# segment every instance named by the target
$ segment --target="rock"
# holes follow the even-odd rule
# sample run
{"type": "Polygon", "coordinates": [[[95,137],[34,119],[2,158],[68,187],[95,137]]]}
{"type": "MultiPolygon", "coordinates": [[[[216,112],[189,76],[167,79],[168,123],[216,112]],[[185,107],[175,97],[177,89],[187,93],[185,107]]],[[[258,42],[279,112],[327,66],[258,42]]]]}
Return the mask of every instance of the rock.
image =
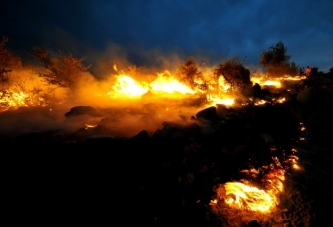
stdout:
{"type": "Polygon", "coordinates": [[[261,227],[261,225],[255,220],[253,220],[249,222],[248,227],[261,227]]]}
{"type": "Polygon", "coordinates": [[[263,139],[265,142],[265,143],[269,144],[274,143],[274,138],[270,135],[266,133],[260,133],[260,135],[263,139]]]}
{"type": "Polygon", "coordinates": [[[256,82],[252,88],[253,96],[256,97],[260,97],[261,93],[261,86],[257,83],[256,82]]]}
{"type": "Polygon", "coordinates": [[[150,138],[150,137],[147,131],[145,130],[140,131],[137,135],[136,135],[132,137],[127,140],[129,142],[136,142],[143,143],[147,142],[150,138]]]}
{"type": "Polygon", "coordinates": [[[210,107],[209,107],[198,112],[197,111],[196,117],[198,120],[205,121],[211,121],[213,122],[219,119],[218,113],[217,112],[217,108],[214,106],[210,107]]]}
{"type": "Polygon", "coordinates": [[[163,122],[163,128],[161,129],[157,129],[154,134],[153,137],[153,138],[157,138],[164,139],[169,138],[175,133],[179,131],[183,130],[184,127],[175,123],[169,122],[163,122]]]}
{"type": "Polygon", "coordinates": [[[98,145],[113,144],[117,142],[117,139],[114,137],[107,135],[91,135],[93,136],[88,136],[86,140],[85,139],[85,144],[94,145],[98,145]]]}
{"type": "Polygon", "coordinates": [[[94,117],[101,117],[102,115],[94,108],[90,106],[78,106],[71,108],[69,112],[65,113],[65,115],[67,118],[70,117],[84,115],[88,115],[94,117]]]}
{"type": "Polygon", "coordinates": [[[81,128],[75,131],[72,135],[77,139],[84,139],[90,136],[97,135],[107,134],[107,127],[106,129],[105,125],[97,125],[97,126],[89,128],[85,127],[86,128],[81,128]]]}
{"type": "Polygon", "coordinates": [[[222,104],[216,104],[216,110],[219,116],[224,117],[230,113],[230,111],[228,107],[226,105],[222,104]]]}
{"type": "Polygon", "coordinates": [[[36,132],[28,132],[30,133],[25,133],[17,136],[15,139],[16,142],[21,143],[37,143],[42,141],[42,139],[41,135],[36,132]]]}
{"type": "Polygon", "coordinates": [[[210,124],[203,124],[201,128],[201,134],[204,135],[214,135],[217,131],[217,127],[214,126],[216,125],[210,124]]]}

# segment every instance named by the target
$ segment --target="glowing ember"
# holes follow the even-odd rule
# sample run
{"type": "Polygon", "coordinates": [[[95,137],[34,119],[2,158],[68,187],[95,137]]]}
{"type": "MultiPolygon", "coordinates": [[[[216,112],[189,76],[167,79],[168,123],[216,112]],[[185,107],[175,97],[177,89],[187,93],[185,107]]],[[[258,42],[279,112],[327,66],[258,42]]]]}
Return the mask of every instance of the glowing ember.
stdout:
{"type": "Polygon", "coordinates": [[[210,205],[215,205],[219,202],[217,201],[219,200],[215,199],[210,201],[210,205]]]}
{"type": "Polygon", "coordinates": [[[85,128],[86,130],[90,128],[94,128],[98,125],[86,124],[85,123],[85,128]]]}
{"type": "Polygon", "coordinates": [[[227,204],[234,208],[241,209],[248,209],[253,211],[268,212],[276,204],[276,200],[275,196],[270,195],[263,190],[261,190],[255,187],[249,186],[239,182],[228,182],[224,185],[226,192],[227,197],[225,201],[227,204]]]}
{"type": "Polygon", "coordinates": [[[296,163],[292,165],[292,168],[296,170],[300,170],[301,169],[300,165],[299,167],[296,163]]]}
{"type": "Polygon", "coordinates": [[[287,100],[286,99],[285,97],[281,98],[279,98],[279,99],[275,101],[278,103],[283,103],[287,100]]]}
{"type": "Polygon", "coordinates": [[[260,100],[254,103],[256,105],[263,105],[267,103],[267,101],[265,100],[260,100]]]}

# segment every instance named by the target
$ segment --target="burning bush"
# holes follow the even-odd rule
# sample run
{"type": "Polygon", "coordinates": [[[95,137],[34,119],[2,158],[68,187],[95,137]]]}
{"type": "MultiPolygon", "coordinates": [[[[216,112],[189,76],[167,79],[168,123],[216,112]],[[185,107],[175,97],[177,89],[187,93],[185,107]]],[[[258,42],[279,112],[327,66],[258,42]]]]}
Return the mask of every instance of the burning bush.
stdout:
{"type": "Polygon", "coordinates": [[[230,86],[229,90],[235,92],[239,92],[243,94],[246,94],[246,90],[247,91],[251,88],[252,84],[251,80],[250,79],[250,71],[243,66],[243,62],[236,57],[232,57],[232,58],[219,64],[214,70],[214,75],[216,79],[223,77],[226,83],[230,85],[230,86]]]}
{"type": "Polygon", "coordinates": [[[187,61],[182,64],[180,68],[178,73],[180,74],[180,80],[185,83],[191,87],[191,89],[199,88],[200,90],[207,91],[208,87],[208,82],[203,78],[203,74],[202,73],[199,69],[194,60],[193,57],[189,57],[187,61]]]}
{"type": "Polygon", "coordinates": [[[0,111],[6,110],[10,108],[15,108],[23,106],[44,106],[48,104],[54,97],[55,88],[51,86],[43,86],[42,82],[38,76],[31,68],[31,67],[23,64],[20,57],[14,55],[12,51],[3,47],[8,40],[9,39],[3,36],[0,40],[0,111]]]}

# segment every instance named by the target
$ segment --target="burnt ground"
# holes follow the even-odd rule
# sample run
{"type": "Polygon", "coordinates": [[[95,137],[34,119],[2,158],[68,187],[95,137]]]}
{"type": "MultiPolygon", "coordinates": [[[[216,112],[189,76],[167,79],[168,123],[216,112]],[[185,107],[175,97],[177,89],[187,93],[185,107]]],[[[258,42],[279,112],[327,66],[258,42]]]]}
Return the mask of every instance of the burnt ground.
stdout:
{"type": "MultiPolygon", "coordinates": [[[[1,151],[4,170],[3,193],[5,214],[13,225],[20,222],[38,225],[87,223],[97,225],[101,224],[127,226],[135,225],[156,226],[225,226],[223,219],[212,212],[208,204],[215,195],[214,187],[229,181],[245,179],[261,187],[265,187],[261,180],[266,174],[263,170],[257,178],[240,174],[240,170],[255,168],[271,164],[272,150],[287,171],[291,168],[286,160],[295,144],[303,143],[300,139],[300,122],[304,123],[309,140],[304,144],[310,148],[316,147],[317,153],[307,154],[314,164],[309,164],[309,169],[319,173],[332,171],[332,111],[330,107],[332,103],[332,80],[322,81],[316,78],[305,81],[306,85],[282,104],[276,103],[259,106],[250,105],[245,107],[228,108],[222,105],[210,107],[189,116],[189,123],[184,125],[173,122],[164,122],[161,128],[151,134],[144,130],[131,137],[116,137],[108,135],[108,128],[101,125],[92,129],[81,128],[70,132],[55,130],[23,133],[14,135],[1,134],[1,151]]],[[[329,220],[327,208],[332,202],[332,193],[326,189],[323,194],[317,187],[310,186],[319,184],[328,189],[330,182],[330,175],[319,177],[314,174],[304,183],[307,193],[312,197],[313,215],[308,226],[317,226],[329,220]]]]}

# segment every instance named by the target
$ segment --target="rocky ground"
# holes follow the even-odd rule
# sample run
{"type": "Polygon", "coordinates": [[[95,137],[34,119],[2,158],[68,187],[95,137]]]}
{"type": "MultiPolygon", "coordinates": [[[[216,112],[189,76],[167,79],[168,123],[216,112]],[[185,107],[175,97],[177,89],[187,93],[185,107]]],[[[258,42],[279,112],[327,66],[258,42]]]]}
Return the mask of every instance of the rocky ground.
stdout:
{"type": "MultiPolygon", "coordinates": [[[[332,80],[321,81],[317,79],[306,79],[304,87],[296,94],[291,95],[284,104],[270,103],[261,106],[251,105],[229,108],[223,105],[212,106],[198,111],[191,116],[185,116],[186,124],[175,121],[164,121],[159,129],[154,131],[142,129],[133,136],[113,136],[114,129],[108,126],[110,122],[111,110],[102,110],[87,106],[81,106],[68,109],[65,115],[70,122],[86,114],[99,120],[97,126],[91,128],[79,127],[75,130],[54,128],[50,130],[13,133],[15,134],[1,133],[2,150],[4,166],[6,213],[14,224],[19,221],[36,224],[69,224],[88,223],[96,225],[103,222],[109,225],[129,226],[133,225],[158,226],[226,226],[224,219],[213,212],[208,204],[215,195],[214,187],[229,181],[246,179],[259,186],[264,187],[261,180],[266,173],[261,171],[261,177],[254,178],[239,171],[269,165],[272,161],[272,151],[288,171],[290,164],[286,161],[296,143],[300,143],[300,129],[303,122],[307,127],[311,142],[318,145],[322,151],[320,157],[314,154],[310,157],[325,162],[328,167],[333,159],[330,153],[332,134],[332,113],[329,103],[332,103],[332,80]]],[[[321,209],[311,223],[321,223],[326,219],[327,212],[321,209]]],[[[325,200],[316,189],[309,189],[309,193],[317,194],[313,203],[314,208],[320,206],[318,200],[325,200]]],[[[329,181],[313,177],[309,184],[320,183],[328,187],[329,181]]],[[[244,223],[244,226],[264,226],[264,223],[244,223]]],[[[7,113],[3,113],[0,117],[4,117],[7,113]]]]}

